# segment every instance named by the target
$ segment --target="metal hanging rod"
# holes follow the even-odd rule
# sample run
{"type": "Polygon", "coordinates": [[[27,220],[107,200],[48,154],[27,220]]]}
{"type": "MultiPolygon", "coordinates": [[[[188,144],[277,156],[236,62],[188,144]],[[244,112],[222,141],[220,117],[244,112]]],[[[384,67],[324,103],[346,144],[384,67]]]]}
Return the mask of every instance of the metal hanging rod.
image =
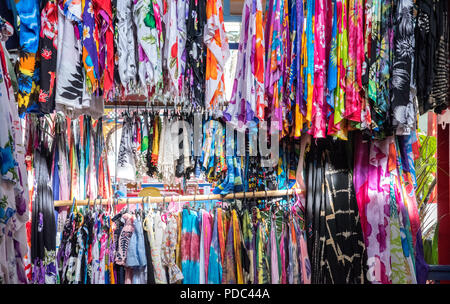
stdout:
{"type": "MultiPolygon", "coordinates": [[[[172,198],[176,202],[198,201],[219,200],[224,200],[249,198],[279,197],[296,194],[300,194],[302,191],[298,189],[290,189],[286,190],[274,190],[266,191],[244,192],[233,193],[225,195],[216,194],[204,195],[193,195],[171,196],[164,196],[154,197],[148,196],[142,197],[122,198],[116,199],[76,200],[76,204],[79,206],[91,204],[108,205],[113,202],[119,204],[128,204],[151,203],[158,203],[169,202],[172,198]]],[[[54,207],[72,206],[73,202],[72,200],[60,200],[58,201],[54,201],[54,207]]]]}

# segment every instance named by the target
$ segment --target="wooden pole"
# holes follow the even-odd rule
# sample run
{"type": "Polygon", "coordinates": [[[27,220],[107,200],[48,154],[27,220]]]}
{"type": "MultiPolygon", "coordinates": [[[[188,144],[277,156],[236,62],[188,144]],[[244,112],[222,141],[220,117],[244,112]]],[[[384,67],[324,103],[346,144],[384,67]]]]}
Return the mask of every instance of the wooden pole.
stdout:
{"type": "MultiPolygon", "coordinates": [[[[283,196],[297,194],[301,193],[301,190],[295,189],[291,189],[287,190],[273,190],[269,191],[243,192],[233,193],[225,195],[216,195],[212,194],[208,195],[197,195],[154,197],[143,197],[121,198],[113,201],[118,204],[128,204],[151,203],[157,203],[170,202],[172,199],[176,202],[198,201],[219,200],[224,200],[248,198],[280,197],[283,196]]],[[[91,204],[106,205],[111,204],[112,199],[106,199],[88,200],[75,200],[78,206],[91,204]]],[[[74,201],[68,200],[54,201],[54,207],[71,206],[74,201]]]]}

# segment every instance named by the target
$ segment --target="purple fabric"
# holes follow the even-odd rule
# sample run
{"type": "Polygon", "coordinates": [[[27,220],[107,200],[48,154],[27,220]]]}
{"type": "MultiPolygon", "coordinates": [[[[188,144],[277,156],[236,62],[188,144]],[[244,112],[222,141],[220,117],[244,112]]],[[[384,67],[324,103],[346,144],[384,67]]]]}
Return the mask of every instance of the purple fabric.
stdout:
{"type": "Polygon", "coordinates": [[[94,14],[92,0],[85,0],[85,6],[83,14],[83,20],[84,28],[89,27],[89,38],[83,38],[83,45],[86,49],[92,62],[97,79],[99,74],[98,57],[96,43],[94,39],[94,35],[95,23],[94,14]]]}
{"type": "Polygon", "coordinates": [[[429,265],[425,262],[423,248],[422,233],[420,228],[417,233],[417,238],[415,252],[415,261],[416,275],[417,283],[420,284],[425,284],[427,279],[429,269],[429,265]]]}

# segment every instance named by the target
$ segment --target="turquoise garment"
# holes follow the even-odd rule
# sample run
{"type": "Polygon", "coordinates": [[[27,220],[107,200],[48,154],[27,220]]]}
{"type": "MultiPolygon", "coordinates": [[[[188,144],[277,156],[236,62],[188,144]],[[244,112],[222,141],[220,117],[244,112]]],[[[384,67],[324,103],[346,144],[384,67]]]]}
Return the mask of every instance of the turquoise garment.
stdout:
{"type": "Polygon", "coordinates": [[[16,2],[16,9],[18,14],[20,18],[19,30],[18,32],[21,46],[25,52],[36,53],[38,50],[39,43],[40,25],[39,0],[21,0],[16,2]]]}
{"type": "Polygon", "coordinates": [[[200,237],[199,222],[197,212],[190,210],[184,209],[182,213],[181,250],[181,254],[182,258],[181,263],[182,272],[184,277],[183,284],[199,284],[200,275],[200,265],[199,261],[200,243],[200,237]]]}
{"type": "Polygon", "coordinates": [[[208,273],[207,284],[220,284],[222,281],[222,270],[221,257],[219,240],[218,235],[218,212],[216,208],[213,229],[209,256],[208,273]]]}

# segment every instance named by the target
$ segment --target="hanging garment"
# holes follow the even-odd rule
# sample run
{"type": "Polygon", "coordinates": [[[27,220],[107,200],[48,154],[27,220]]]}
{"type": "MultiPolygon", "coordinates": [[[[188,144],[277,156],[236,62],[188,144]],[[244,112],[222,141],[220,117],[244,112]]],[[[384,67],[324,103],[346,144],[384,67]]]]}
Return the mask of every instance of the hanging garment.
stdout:
{"type": "Polygon", "coordinates": [[[355,161],[355,186],[360,213],[362,218],[361,222],[367,250],[369,273],[368,281],[382,283],[389,283],[390,271],[390,260],[389,243],[390,239],[389,224],[390,211],[389,196],[389,183],[388,160],[390,144],[393,142],[394,138],[390,137],[382,141],[375,141],[371,144],[360,141],[355,142],[357,147],[355,161]]]}
{"type": "Polygon", "coordinates": [[[247,271],[244,270],[244,275],[243,273],[244,278],[243,280],[245,284],[250,284],[254,283],[255,277],[255,265],[254,234],[254,229],[252,223],[251,217],[248,209],[245,209],[242,218],[242,233],[244,248],[246,250],[248,258],[248,264],[247,271]]]}
{"type": "Polygon", "coordinates": [[[11,77],[13,70],[6,64],[10,59],[4,43],[13,33],[13,27],[0,17],[0,100],[0,142],[0,282],[7,284],[28,283],[31,277],[27,277],[26,267],[30,267],[28,250],[26,224],[30,215],[28,211],[29,198],[25,162],[26,149],[23,143],[23,130],[14,96],[11,77]]]}
{"type": "Polygon", "coordinates": [[[211,245],[210,245],[208,262],[207,283],[210,284],[220,284],[222,281],[222,263],[220,246],[219,235],[219,222],[222,222],[221,213],[218,207],[215,211],[213,228],[212,229],[211,245]]]}
{"type": "Polygon", "coordinates": [[[204,36],[204,42],[207,48],[206,59],[205,88],[205,106],[207,110],[215,110],[224,104],[225,100],[224,73],[225,64],[230,55],[229,47],[224,25],[222,2],[217,0],[206,0],[206,22],[204,36]]]}
{"type": "Polygon", "coordinates": [[[345,157],[347,148],[345,142],[336,142],[332,143],[325,140],[313,145],[307,156],[306,181],[307,190],[306,207],[306,223],[308,255],[311,260],[311,283],[364,283],[366,279],[366,248],[363,242],[363,235],[361,230],[352,174],[350,170],[349,162],[345,157]]]}
{"type": "Polygon", "coordinates": [[[155,281],[158,284],[167,284],[167,280],[165,268],[163,266],[163,241],[164,231],[166,228],[166,224],[161,220],[161,216],[159,211],[149,213],[144,221],[144,229],[147,232],[151,250],[152,264],[153,264],[155,281]]]}
{"type": "Polygon", "coordinates": [[[110,99],[113,93],[114,76],[114,35],[112,7],[110,1],[92,0],[97,23],[96,26],[98,29],[98,35],[99,73],[98,77],[101,81],[104,99],[110,99]]]}
{"type": "MultiPolygon", "coordinates": [[[[160,32],[161,31],[159,9],[155,10],[156,1],[148,0],[133,0],[133,19],[137,35],[138,55],[138,72],[141,85],[146,90],[148,85],[151,89],[162,82],[162,61],[161,46],[162,44],[160,32]]],[[[126,39],[127,43],[121,50],[135,53],[134,44],[133,38],[126,35],[129,34],[133,35],[133,27],[129,27],[121,30],[125,35],[122,39],[126,39]]],[[[126,22],[131,16],[123,15],[124,26],[131,26],[130,21],[126,22]]],[[[131,77],[135,77],[135,74],[130,73],[131,77]]],[[[130,2],[126,7],[132,7],[130,2]]],[[[125,58],[132,55],[125,54],[125,58]]],[[[128,59],[133,61],[133,56],[128,59]]],[[[125,65],[124,69],[128,69],[125,65]]]]}
{"type": "Polygon", "coordinates": [[[52,113],[55,107],[55,92],[56,70],[57,60],[58,38],[58,6],[56,0],[47,0],[44,5],[41,14],[40,41],[40,76],[39,107],[39,111],[42,113],[52,113]]]}
{"type": "Polygon", "coordinates": [[[212,227],[211,223],[212,219],[210,214],[204,210],[201,210],[201,218],[202,216],[201,224],[200,251],[200,279],[199,284],[203,284],[207,283],[209,262],[210,251],[212,232],[212,227]]]}
{"type": "Polygon", "coordinates": [[[259,209],[256,209],[256,227],[255,250],[256,254],[255,259],[256,268],[255,275],[255,284],[268,284],[270,281],[270,275],[269,262],[267,258],[267,254],[264,249],[268,238],[266,224],[262,218],[259,209]]]}
{"type": "Polygon", "coordinates": [[[18,78],[19,82],[18,101],[19,112],[23,117],[26,112],[37,112],[39,107],[37,103],[38,101],[39,79],[39,69],[36,69],[39,61],[37,55],[39,46],[40,22],[39,1],[35,0],[29,1],[22,0],[20,1],[16,1],[15,6],[20,21],[18,24],[18,30],[21,52],[19,59],[19,71],[18,78]]]}
{"type": "Polygon", "coordinates": [[[84,0],[82,4],[83,13],[82,15],[83,25],[82,42],[83,46],[82,54],[82,58],[85,75],[85,79],[86,91],[90,94],[94,94],[98,95],[97,91],[99,84],[99,72],[98,53],[96,40],[97,42],[99,38],[98,28],[96,27],[93,4],[92,0],[84,0]]]}
{"type": "Polygon", "coordinates": [[[393,12],[394,32],[393,37],[394,41],[392,71],[392,91],[391,104],[393,116],[393,126],[396,130],[396,135],[408,135],[415,126],[416,122],[416,113],[415,104],[410,93],[411,87],[411,79],[413,75],[412,63],[414,54],[413,54],[415,46],[414,34],[413,11],[413,2],[409,1],[401,0],[396,2],[393,8],[393,12]]]}
{"type": "Polygon", "coordinates": [[[181,257],[181,261],[182,271],[184,277],[183,284],[198,284],[200,276],[199,270],[200,270],[199,260],[200,244],[200,232],[198,220],[197,213],[191,210],[184,209],[182,213],[181,257]]]}
{"type": "Polygon", "coordinates": [[[80,34],[79,29],[81,26],[81,2],[76,3],[72,2],[71,3],[65,2],[64,9],[58,6],[58,34],[56,74],[55,110],[62,111],[72,117],[76,117],[82,114],[90,106],[89,99],[83,98],[84,90],[84,79],[82,71],[83,67],[82,60],[82,46],[79,37],[80,34]]]}
{"type": "Polygon", "coordinates": [[[245,1],[242,13],[242,22],[236,69],[232,94],[228,107],[223,114],[225,119],[235,125],[240,127],[255,119],[264,120],[264,112],[268,102],[264,98],[264,57],[265,51],[264,47],[265,43],[264,39],[261,1],[245,1]]]}
{"type": "Polygon", "coordinates": [[[35,187],[36,196],[33,202],[32,213],[31,246],[31,259],[35,268],[33,271],[35,275],[33,281],[40,284],[56,284],[56,227],[53,203],[52,190],[48,182],[50,178],[47,161],[45,156],[46,152],[42,147],[41,150],[36,150],[34,156],[34,161],[36,165],[35,174],[37,178],[35,187]]]}
{"type": "Polygon", "coordinates": [[[187,11],[186,30],[187,34],[186,43],[186,64],[185,81],[186,96],[192,103],[196,107],[205,107],[205,93],[204,89],[205,85],[206,59],[206,46],[203,41],[204,37],[204,32],[206,21],[206,0],[189,0],[187,4],[188,6],[187,11]]]}
{"type": "Polygon", "coordinates": [[[129,181],[135,181],[136,177],[136,170],[135,159],[133,154],[132,139],[133,126],[131,117],[125,116],[123,124],[119,152],[117,159],[117,171],[115,176],[118,178],[129,181]]]}
{"type": "Polygon", "coordinates": [[[222,284],[237,284],[237,276],[236,272],[237,270],[237,266],[234,248],[235,241],[234,240],[233,222],[231,222],[228,228],[227,236],[225,246],[225,255],[223,265],[222,284]]]}
{"type": "Polygon", "coordinates": [[[115,29],[117,32],[117,39],[115,40],[117,48],[118,64],[117,66],[120,79],[122,86],[125,88],[126,92],[136,85],[137,81],[137,61],[135,51],[135,42],[133,30],[134,26],[133,21],[133,0],[118,0],[116,6],[116,18],[115,29]]]}
{"type": "Polygon", "coordinates": [[[421,115],[430,110],[440,113],[448,106],[448,99],[444,98],[448,91],[449,84],[448,79],[449,67],[450,63],[448,53],[450,48],[448,34],[448,13],[449,9],[448,2],[443,0],[435,1],[426,0],[417,2],[417,13],[414,31],[415,46],[421,46],[410,50],[414,52],[414,71],[419,111],[421,115]]]}
{"type": "Polygon", "coordinates": [[[175,262],[175,250],[177,239],[177,220],[174,214],[170,214],[167,218],[166,228],[165,228],[163,237],[162,256],[162,262],[163,266],[167,267],[168,275],[170,284],[173,284],[181,280],[184,278],[183,274],[175,262]]]}

